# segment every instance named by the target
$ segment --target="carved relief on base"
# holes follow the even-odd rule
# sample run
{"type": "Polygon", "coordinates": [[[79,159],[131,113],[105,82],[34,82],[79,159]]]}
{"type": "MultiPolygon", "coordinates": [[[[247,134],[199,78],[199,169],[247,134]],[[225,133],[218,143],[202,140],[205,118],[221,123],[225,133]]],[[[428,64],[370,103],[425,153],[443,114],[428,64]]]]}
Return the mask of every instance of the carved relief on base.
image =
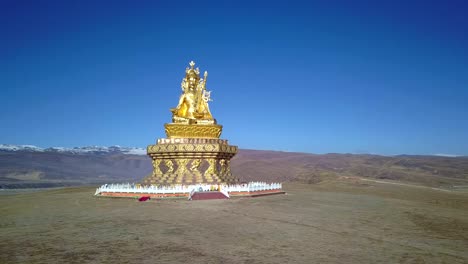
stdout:
{"type": "Polygon", "coordinates": [[[160,139],[156,145],[148,146],[148,155],[153,159],[153,174],[144,179],[143,183],[148,184],[184,184],[207,183],[229,183],[236,182],[235,178],[231,176],[230,164],[230,160],[237,152],[237,147],[228,145],[226,140],[219,139],[187,138],[179,139],[160,139]]]}

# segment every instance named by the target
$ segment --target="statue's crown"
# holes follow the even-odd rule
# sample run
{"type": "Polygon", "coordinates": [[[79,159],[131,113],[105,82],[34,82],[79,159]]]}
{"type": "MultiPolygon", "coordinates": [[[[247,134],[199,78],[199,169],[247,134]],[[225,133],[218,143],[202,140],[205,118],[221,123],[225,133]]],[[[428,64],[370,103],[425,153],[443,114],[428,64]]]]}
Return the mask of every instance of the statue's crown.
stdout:
{"type": "Polygon", "coordinates": [[[186,77],[188,77],[192,76],[199,79],[200,77],[199,78],[200,71],[199,73],[199,68],[194,68],[195,64],[194,60],[189,63],[190,67],[191,68],[187,67],[186,70],[186,77]]]}

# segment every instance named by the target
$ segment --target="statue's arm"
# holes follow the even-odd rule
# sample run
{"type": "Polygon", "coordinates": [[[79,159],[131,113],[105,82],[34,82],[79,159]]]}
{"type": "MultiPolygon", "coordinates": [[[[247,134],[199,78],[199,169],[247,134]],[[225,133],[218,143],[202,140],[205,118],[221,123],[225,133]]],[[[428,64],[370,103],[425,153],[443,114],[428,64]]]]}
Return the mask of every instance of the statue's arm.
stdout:
{"type": "Polygon", "coordinates": [[[177,109],[179,109],[182,104],[184,100],[185,94],[183,93],[180,97],[179,102],[176,108],[177,109]]]}
{"type": "Polygon", "coordinates": [[[206,85],[208,73],[206,70],[204,73],[203,85],[203,89],[206,89],[206,85]]]}

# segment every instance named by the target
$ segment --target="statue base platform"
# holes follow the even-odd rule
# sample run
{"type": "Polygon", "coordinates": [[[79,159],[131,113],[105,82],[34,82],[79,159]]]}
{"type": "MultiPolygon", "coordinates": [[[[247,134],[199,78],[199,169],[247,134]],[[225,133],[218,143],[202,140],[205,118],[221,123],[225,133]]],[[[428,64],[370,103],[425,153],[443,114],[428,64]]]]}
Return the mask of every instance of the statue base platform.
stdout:
{"type": "Polygon", "coordinates": [[[188,124],[174,123],[165,124],[165,131],[168,138],[207,138],[218,139],[222,132],[222,126],[215,124],[188,124]]]}
{"type": "Polygon", "coordinates": [[[164,139],[158,139],[157,144],[148,146],[147,153],[152,159],[153,165],[153,173],[144,179],[142,183],[144,185],[200,184],[198,183],[219,184],[231,184],[239,182],[231,173],[230,164],[230,160],[237,152],[237,146],[233,146],[228,144],[227,140],[208,138],[166,138],[164,139]]]}
{"type": "Polygon", "coordinates": [[[282,189],[282,183],[251,182],[250,183],[236,184],[206,184],[184,185],[177,184],[175,185],[163,185],[163,186],[132,184],[105,184],[98,188],[97,189],[95,195],[101,197],[113,197],[132,198],[149,197],[152,199],[189,199],[196,200],[192,197],[200,195],[207,199],[220,199],[240,197],[256,197],[280,194],[286,194],[282,189]],[[224,196],[222,198],[220,194],[224,196]]]}

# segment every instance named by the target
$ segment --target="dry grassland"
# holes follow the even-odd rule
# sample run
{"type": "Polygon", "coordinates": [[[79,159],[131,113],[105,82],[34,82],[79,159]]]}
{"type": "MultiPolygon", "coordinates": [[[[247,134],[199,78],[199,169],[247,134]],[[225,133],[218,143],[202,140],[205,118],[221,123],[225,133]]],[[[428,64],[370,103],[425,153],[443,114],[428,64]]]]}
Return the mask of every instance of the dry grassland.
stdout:
{"type": "Polygon", "coordinates": [[[461,191],[457,192],[356,180],[339,180],[313,184],[286,184],[285,189],[289,194],[255,198],[201,201],[172,200],[141,202],[132,199],[114,198],[95,198],[93,188],[69,188],[27,193],[23,192],[4,192],[0,197],[0,263],[239,263],[468,263],[468,193],[461,191]]]}

